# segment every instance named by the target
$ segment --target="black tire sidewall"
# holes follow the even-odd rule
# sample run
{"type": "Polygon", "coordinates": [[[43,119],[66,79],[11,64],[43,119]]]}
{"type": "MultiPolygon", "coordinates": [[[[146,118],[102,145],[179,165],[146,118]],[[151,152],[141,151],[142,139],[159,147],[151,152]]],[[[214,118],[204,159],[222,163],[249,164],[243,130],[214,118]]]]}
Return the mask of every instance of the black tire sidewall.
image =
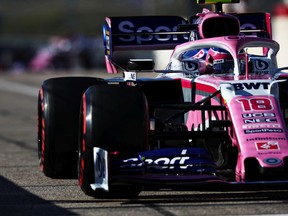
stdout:
{"type": "MultiPolygon", "coordinates": [[[[127,187],[128,191],[124,186],[123,191],[118,186],[116,191],[112,190],[108,193],[101,190],[92,191],[90,184],[94,182],[94,175],[93,148],[98,147],[103,149],[109,152],[118,151],[121,155],[129,157],[129,155],[134,156],[140,151],[147,149],[148,118],[147,101],[142,91],[129,86],[112,85],[91,86],[85,93],[81,106],[86,108],[85,113],[80,120],[85,118],[84,122],[86,129],[86,133],[82,132],[81,138],[79,140],[80,144],[79,146],[80,156],[78,160],[78,166],[81,167],[78,171],[83,172],[78,174],[79,182],[81,188],[87,196],[88,195],[103,198],[121,196],[134,196],[140,193],[139,187],[127,187]],[[85,163],[81,166],[81,160],[85,163]],[[84,145],[85,152],[82,151],[84,145]],[[126,114],[130,112],[130,116],[126,114]],[[84,141],[80,141],[83,137],[84,141]],[[129,195],[129,189],[131,189],[129,195]]],[[[113,174],[109,168],[109,180],[112,179],[112,182],[109,182],[109,188],[113,184],[113,174]]]]}
{"type": "Polygon", "coordinates": [[[85,77],[62,77],[60,78],[55,78],[44,81],[41,87],[40,91],[42,91],[42,97],[39,93],[38,112],[39,112],[38,117],[39,120],[38,125],[38,146],[38,150],[40,161],[40,167],[46,176],[54,178],[77,178],[77,152],[79,115],[81,98],[86,89],[90,86],[99,83],[105,83],[101,79],[85,77]],[[39,134],[39,129],[43,131],[39,134]]]}

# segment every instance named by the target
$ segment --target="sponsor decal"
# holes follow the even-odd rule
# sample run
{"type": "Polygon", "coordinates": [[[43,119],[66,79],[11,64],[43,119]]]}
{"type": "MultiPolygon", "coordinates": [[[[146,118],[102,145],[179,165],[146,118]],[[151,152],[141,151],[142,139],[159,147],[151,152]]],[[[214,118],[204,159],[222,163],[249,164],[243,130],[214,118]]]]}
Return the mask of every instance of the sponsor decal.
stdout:
{"type": "Polygon", "coordinates": [[[281,125],[279,124],[245,124],[247,125],[242,125],[242,128],[245,129],[252,129],[267,128],[281,128],[281,125]]]}
{"type": "Polygon", "coordinates": [[[154,150],[147,152],[142,152],[142,155],[138,157],[126,159],[122,161],[120,168],[128,169],[133,168],[133,169],[138,168],[142,168],[151,170],[154,172],[161,172],[161,170],[173,170],[177,169],[178,170],[198,172],[210,171],[214,172],[214,163],[207,154],[206,150],[202,149],[195,150],[186,149],[176,150],[170,149],[164,150],[154,150]]]}
{"type": "Polygon", "coordinates": [[[218,60],[214,60],[213,63],[215,64],[219,64],[224,63],[224,59],[220,59],[218,60]]]}
{"type": "Polygon", "coordinates": [[[246,113],[242,114],[242,117],[245,118],[261,117],[274,117],[277,115],[274,113],[246,113]]]}
{"type": "Polygon", "coordinates": [[[260,119],[245,119],[242,121],[246,124],[255,123],[277,123],[277,119],[275,118],[264,118],[260,119]]]}
{"type": "Polygon", "coordinates": [[[269,72],[269,63],[263,60],[258,59],[254,59],[253,64],[254,62],[254,73],[261,74],[268,74],[269,72]]]}
{"type": "Polygon", "coordinates": [[[256,148],[259,151],[276,150],[280,150],[280,149],[279,145],[277,141],[264,141],[262,142],[255,142],[256,148]]]}
{"type": "Polygon", "coordinates": [[[233,84],[234,88],[236,91],[239,90],[250,90],[254,89],[252,90],[264,89],[268,89],[270,84],[269,82],[259,82],[257,83],[235,83],[233,84]]]}
{"type": "Polygon", "coordinates": [[[242,35],[243,33],[248,36],[251,37],[263,37],[267,38],[267,34],[270,34],[269,29],[266,30],[267,27],[266,26],[267,22],[270,23],[270,15],[257,13],[251,13],[247,14],[242,13],[240,14],[235,14],[235,15],[240,21],[241,26],[240,27],[242,35]],[[262,31],[253,31],[258,29],[262,31]],[[269,21],[266,20],[269,18],[269,21]]]}
{"type": "Polygon", "coordinates": [[[193,73],[185,73],[183,74],[183,78],[194,78],[200,75],[199,72],[196,71],[195,73],[193,70],[193,73]]]}
{"type": "Polygon", "coordinates": [[[185,77],[189,77],[190,79],[190,77],[199,76],[199,65],[198,60],[186,59],[187,60],[183,60],[183,63],[182,61],[184,71],[190,72],[185,74],[185,77]]]}
{"type": "Polygon", "coordinates": [[[136,26],[133,22],[126,20],[127,21],[123,21],[118,24],[118,31],[122,33],[132,34],[133,33],[150,33],[152,34],[142,35],[129,35],[121,37],[119,37],[119,40],[123,42],[129,42],[136,41],[136,43],[140,45],[148,41],[156,40],[162,42],[166,42],[171,40],[173,41],[184,40],[182,39],[188,40],[187,36],[183,35],[161,34],[153,34],[151,33],[155,33],[176,32],[178,28],[176,24],[172,29],[171,27],[160,25],[153,28],[149,26],[136,26]]]}
{"type": "MultiPolygon", "coordinates": [[[[257,28],[254,24],[250,23],[245,23],[241,25],[240,28],[242,30],[256,30],[257,28]]],[[[245,33],[251,37],[257,37],[257,33],[245,33]]]]}
{"type": "Polygon", "coordinates": [[[258,155],[281,155],[281,151],[260,151],[259,150],[258,155]]]}
{"type": "Polygon", "coordinates": [[[166,157],[163,157],[155,159],[156,160],[150,159],[145,159],[145,163],[149,165],[155,166],[156,169],[168,169],[166,168],[174,169],[174,166],[172,165],[183,165],[185,166],[180,166],[180,169],[187,169],[188,165],[185,165],[185,162],[191,158],[189,156],[185,156],[187,151],[187,150],[184,149],[181,153],[181,156],[177,157],[170,158],[166,157]]]}
{"type": "Polygon", "coordinates": [[[137,79],[137,73],[135,72],[129,72],[126,71],[122,74],[124,74],[124,81],[136,81],[137,79]]]}
{"type": "Polygon", "coordinates": [[[90,185],[93,190],[100,189],[107,191],[109,190],[108,179],[108,152],[103,149],[95,147],[93,149],[94,169],[94,182],[90,185]]]}
{"type": "Polygon", "coordinates": [[[282,129],[270,128],[262,128],[258,129],[250,129],[244,130],[245,135],[246,134],[261,133],[283,133],[283,130],[282,129]]]}
{"type": "Polygon", "coordinates": [[[286,138],[276,137],[256,137],[254,138],[246,139],[247,142],[252,141],[258,141],[271,140],[269,141],[274,140],[283,140],[281,141],[286,140],[286,138]]]}
{"type": "Polygon", "coordinates": [[[243,121],[245,125],[242,125],[242,128],[245,129],[265,128],[281,128],[280,124],[267,124],[270,123],[277,123],[277,119],[275,118],[268,118],[271,117],[276,117],[276,114],[274,113],[246,113],[242,114],[243,121]]]}
{"type": "Polygon", "coordinates": [[[98,152],[95,160],[95,170],[96,170],[95,174],[97,178],[104,178],[105,176],[105,160],[98,152]]]}
{"type": "Polygon", "coordinates": [[[283,161],[277,158],[267,158],[262,161],[265,163],[271,165],[277,165],[281,163],[283,161]]]}

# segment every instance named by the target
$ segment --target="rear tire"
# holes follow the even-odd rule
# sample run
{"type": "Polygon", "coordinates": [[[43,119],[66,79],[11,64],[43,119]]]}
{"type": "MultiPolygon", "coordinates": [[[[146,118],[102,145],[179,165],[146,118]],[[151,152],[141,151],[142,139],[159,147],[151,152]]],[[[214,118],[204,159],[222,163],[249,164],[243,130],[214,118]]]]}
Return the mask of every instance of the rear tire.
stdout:
{"type": "Polygon", "coordinates": [[[146,97],[141,90],[135,87],[120,85],[102,85],[90,87],[83,96],[81,107],[80,124],[80,131],[78,153],[78,175],[79,185],[86,195],[101,198],[131,198],[135,197],[141,192],[142,188],[137,186],[126,184],[117,185],[117,182],[113,182],[113,176],[117,171],[109,169],[109,193],[99,189],[93,191],[90,184],[94,183],[94,173],[93,148],[98,147],[108,151],[110,161],[113,160],[112,152],[117,152],[118,157],[126,158],[130,156],[134,156],[138,152],[147,149],[148,131],[148,117],[146,97]]]}
{"type": "Polygon", "coordinates": [[[77,155],[78,127],[81,98],[86,89],[90,86],[99,83],[103,83],[105,82],[101,79],[86,77],[64,77],[60,78],[54,78],[44,81],[40,89],[38,99],[38,155],[40,163],[40,168],[46,176],[53,178],[77,178],[77,155]]]}

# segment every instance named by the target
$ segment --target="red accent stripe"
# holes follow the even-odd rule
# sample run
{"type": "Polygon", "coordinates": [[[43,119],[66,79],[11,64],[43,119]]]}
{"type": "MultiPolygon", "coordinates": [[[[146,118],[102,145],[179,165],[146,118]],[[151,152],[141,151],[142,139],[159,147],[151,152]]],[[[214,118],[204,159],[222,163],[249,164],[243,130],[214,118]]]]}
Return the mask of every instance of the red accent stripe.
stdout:
{"type": "Polygon", "coordinates": [[[213,93],[218,90],[214,87],[206,84],[198,83],[192,83],[191,80],[187,80],[183,79],[181,80],[182,86],[183,88],[187,88],[191,89],[192,87],[192,85],[196,85],[196,88],[194,89],[198,89],[197,90],[209,93],[213,93]]]}
{"type": "Polygon", "coordinates": [[[182,79],[181,82],[183,88],[190,88],[191,90],[191,80],[188,80],[182,79]]]}

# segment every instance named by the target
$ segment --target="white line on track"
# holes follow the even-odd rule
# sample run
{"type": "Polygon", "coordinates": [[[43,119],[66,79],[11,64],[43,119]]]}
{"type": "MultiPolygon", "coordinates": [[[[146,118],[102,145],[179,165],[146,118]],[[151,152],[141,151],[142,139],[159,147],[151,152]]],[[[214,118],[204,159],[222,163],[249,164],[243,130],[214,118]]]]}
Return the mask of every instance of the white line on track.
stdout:
{"type": "Polygon", "coordinates": [[[29,86],[29,85],[22,84],[14,82],[12,82],[4,80],[0,80],[0,90],[5,91],[21,94],[27,96],[37,97],[38,95],[39,88],[29,86]]]}

